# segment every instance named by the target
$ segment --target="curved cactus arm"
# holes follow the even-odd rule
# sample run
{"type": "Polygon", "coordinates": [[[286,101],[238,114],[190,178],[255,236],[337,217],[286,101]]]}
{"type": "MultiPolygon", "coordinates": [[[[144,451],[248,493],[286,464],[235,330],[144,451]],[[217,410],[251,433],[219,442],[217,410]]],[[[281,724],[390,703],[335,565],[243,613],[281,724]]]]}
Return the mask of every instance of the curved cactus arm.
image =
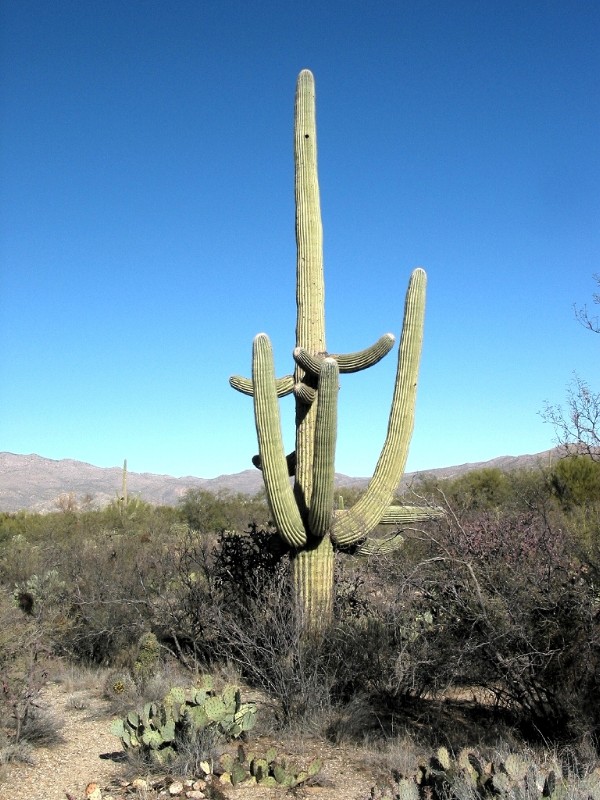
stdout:
{"type": "Polygon", "coordinates": [[[318,401],[315,425],[315,436],[313,460],[313,488],[308,519],[311,535],[321,538],[328,532],[331,525],[333,514],[334,481],[335,467],[335,451],[337,431],[337,401],[339,385],[339,372],[337,362],[332,358],[326,358],[323,362],[319,377],[318,392],[318,401]]]}
{"type": "Polygon", "coordinates": [[[316,389],[303,382],[294,383],[293,393],[297,400],[308,406],[312,405],[316,397],[316,389]]]}
{"type": "MultiPolygon", "coordinates": [[[[232,387],[238,391],[249,396],[253,396],[254,392],[254,387],[252,379],[245,378],[241,376],[234,376],[229,377],[229,382],[232,387]]],[[[282,397],[292,393],[294,386],[294,379],[292,374],[275,380],[277,397],[282,397]]]]}
{"type": "Polygon", "coordinates": [[[409,523],[424,521],[441,517],[445,515],[444,509],[438,507],[402,506],[392,506],[387,507],[378,524],[395,524],[399,525],[409,523]]]}
{"type": "Polygon", "coordinates": [[[370,347],[360,351],[346,354],[331,354],[338,364],[340,373],[351,373],[365,369],[379,362],[393,347],[395,340],[395,336],[390,333],[386,333],[370,347]]]}
{"type": "Polygon", "coordinates": [[[306,371],[318,376],[320,373],[323,362],[328,354],[326,353],[315,355],[310,354],[305,348],[299,346],[293,349],[293,357],[297,364],[306,371]]]}
{"type": "Polygon", "coordinates": [[[377,363],[392,349],[395,339],[394,334],[386,333],[370,347],[363,350],[345,354],[312,354],[302,347],[296,347],[293,352],[293,356],[297,364],[306,371],[315,375],[319,375],[325,358],[332,358],[337,361],[340,373],[351,373],[365,369],[377,363]]]}
{"type": "Polygon", "coordinates": [[[254,338],[252,371],[254,388],[254,407],[260,457],[267,496],[278,531],[287,544],[296,548],[306,544],[307,539],[304,527],[289,480],[287,461],[284,453],[274,373],[274,368],[271,344],[266,334],[262,333],[254,338]]]}
{"type": "Polygon", "coordinates": [[[390,537],[384,539],[368,538],[356,547],[354,554],[360,556],[373,556],[386,554],[394,551],[403,546],[405,540],[401,534],[397,533],[390,537]]]}
{"type": "Polygon", "coordinates": [[[385,442],[367,491],[346,514],[336,516],[331,531],[332,539],[338,544],[344,546],[366,537],[380,521],[391,500],[403,474],[414,423],[414,416],[418,371],[422,342],[425,305],[426,273],[419,268],[412,272],[406,296],[402,333],[399,349],[396,381],[385,442]]]}

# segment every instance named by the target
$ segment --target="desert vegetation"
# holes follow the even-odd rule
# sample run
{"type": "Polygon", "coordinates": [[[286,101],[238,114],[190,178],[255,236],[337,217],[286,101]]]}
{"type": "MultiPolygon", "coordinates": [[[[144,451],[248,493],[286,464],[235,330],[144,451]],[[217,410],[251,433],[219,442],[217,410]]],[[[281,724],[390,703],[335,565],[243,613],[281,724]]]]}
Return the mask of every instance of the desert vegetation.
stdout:
{"type": "MultiPolygon", "coordinates": [[[[246,695],[263,698],[256,715],[259,729],[282,736],[300,730],[325,740],[371,746],[382,753],[377,771],[390,797],[411,785],[412,793],[467,780],[465,748],[484,765],[472,788],[475,794],[499,793],[500,779],[508,754],[519,754],[527,765],[537,764],[539,784],[579,772],[589,781],[598,746],[599,573],[600,465],[585,456],[573,456],[536,470],[514,473],[481,469],[454,480],[421,480],[398,503],[444,506],[446,516],[403,528],[404,547],[377,557],[335,553],[336,594],[332,621],[317,634],[304,631],[290,584],[290,551],[274,533],[265,499],[190,491],[177,508],[153,507],[133,498],[101,510],[67,509],[44,515],[21,513],[0,516],[0,669],[2,676],[2,760],[25,758],[31,747],[50,744],[61,734],[37,707],[36,697],[60,664],[104,670],[106,693],[116,717],[124,720],[153,702],[152,714],[176,687],[197,688],[206,674],[217,676],[216,695],[239,688],[238,713],[246,695]],[[414,764],[389,762],[392,742],[411,742],[414,764]],[[484,772],[496,757],[496,772],[484,772]]],[[[208,758],[218,758],[234,725],[232,716],[226,728],[184,734],[171,765],[160,761],[158,766],[189,773],[208,758]]],[[[508,772],[512,792],[521,783],[508,772]]],[[[251,776],[251,764],[245,763],[245,779],[251,776]]],[[[251,745],[253,730],[243,731],[251,745]]]]}
{"type": "Polygon", "coordinates": [[[348,743],[373,752],[371,797],[394,800],[439,800],[496,797],[600,798],[599,613],[600,468],[595,451],[565,448],[566,458],[533,470],[510,473],[485,468],[452,480],[420,479],[404,496],[394,496],[402,476],[412,432],[425,303],[426,273],[413,270],[406,294],[395,384],[386,439],[365,493],[343,497],[334,489],[338,375],[370,367],[390,351],[395,338],[389,334],[356,353],[328,354],[325,345],[322,249],[317,172],[313,76],[304,69],[297,83],[295,131],[298,314],[294,374],[275,378],[271,344],[265,333],[254,338],[251,378],[233,376],[231,385],[253,399],[259,453],[252,461],[263,472],[265,495],[252,498],[190,489],[177,508],[153,507],[127,494],[124,477],[122,496],[105,509],[80,508],[66,496],[52,515],[8,514],[0,515],[0,666],[2,670],[1,759],[25,758],[34,743],[51,744],[59,726],[40,712],[39,694],[58,664],[105,670],[104,694],[114,713],[111,730],[138,769],[202,778],[203,796],[223,797],[223,788],[237,785],[294,789],[319,781],[321,759],[300,765],[275,749],[249,750],[254,734],[292,736],[299,731],[322,742],[348,743]],[[293,393],[296,405],[296,448],[285,456],[277,399],[293,393]]]}

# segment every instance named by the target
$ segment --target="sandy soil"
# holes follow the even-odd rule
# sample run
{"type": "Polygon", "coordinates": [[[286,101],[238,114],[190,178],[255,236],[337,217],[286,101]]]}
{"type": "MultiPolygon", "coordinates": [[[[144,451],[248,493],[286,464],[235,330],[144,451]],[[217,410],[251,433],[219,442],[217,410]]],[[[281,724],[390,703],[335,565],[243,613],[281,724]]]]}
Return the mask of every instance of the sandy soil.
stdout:
{"type": "MultiPolygon", "coordinates": [[[[165,778],[154,791],[137,790],[132,787],[133,776],[128,765],[123,763],[119,741],[109,732],[110,716],[107,705],[100,698],[100,686],[76,693],[66,691],[61,685],[49,684],[41,697],[41,705],[64,719],[63,742],[51,748],[41,748],[34,751],[35,765],[12,763],[5,767],[0,785],[0,800],[85,800],[91,790],[90,784],[97,784],[102,800],[127,800],[138,797],[148,800],[158,797],[160,788],[166,789],[173,778],[165,778]],[[79,697],[84,708],[73,708],[73,697],[79,697]]],[[[263,751],[274,745],[282,753],[288,752],[291,760],[299,764],[317,756],[323,759],[323,767],[318,779],[319,785],[307,786],[296,790],[293,796],[326,800],[366,800],[376,779],[369,767],[363,765],[354,748],[337,747],[329,743],[307,738],[291,741],[259,740],[251,742],[251,748],[263,751]]],[[[223,787],[224,796],[233,800],[274,800],[292,796],[288,790],[278,789],[223,787]]],[[[98,798],[97,792],[89,800],[98,798]]]]}

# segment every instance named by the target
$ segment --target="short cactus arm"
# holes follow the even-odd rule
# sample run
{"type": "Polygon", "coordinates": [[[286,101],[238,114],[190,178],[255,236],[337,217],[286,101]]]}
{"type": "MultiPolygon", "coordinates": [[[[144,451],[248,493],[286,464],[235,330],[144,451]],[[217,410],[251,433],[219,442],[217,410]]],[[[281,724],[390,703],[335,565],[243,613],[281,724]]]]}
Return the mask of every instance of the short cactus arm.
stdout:
{"type": "MultiPolygon", "coordinates": [[[[296,453],[297,452],[293,451],[286,456],[286,462],[288,471],[288,475],[291,477],[295,474],[296,464],[296,453]]],[[[262,463],[260,455],[255,455],[252,459],[252,464],[258,469],[262,471],[262,463]]]]}
{"type": "MultiPolygon", "coordinates": [[[[380,525],[390,525],[405,526],[409,524],[421,522],[444,516],[445,512],[442,508],[436,507],[404,506],[389,506],[383,514],[379,522],[380,525]]],[[[364,556],[382,555],[396,550],[402,546],[405,540],[400,530],[391,536],[381,539],[368,537],[357,545],[354,554],[364,556]]],[[[335,514],[339,516],[349,513],[339,509],[335,514]]]]}
{"type": "Polygon", "coordinates": [[[298,347],[294,349],[293,354],[296,363],[308,372],[318,375],[325,357],[336,359],[340,373],[351,373],[365,369],[377,363],[392,349],[395,339],[392,333],[387,333],[368,348],[356,352],[345,354],[325,354],[313,355],[307,352],[304,348],[298,347]]]}
{"type": "Polygon", "coordinates": [[[399,532],[392,536],[384,539],[368,538],[356,547],[354,554],[360,556],[374,556],[387,554],[396,550],[403,546],[405,539],[399,532]]]}
{"type": "Polygon", "coordinates": [[[302,381],[294,384],[293,392],[296,399],[306,406],[311,406],[316,397],[316,389],[302,381]]]}
{"type": "MultiPolygon", "coordinates": [[[[230,376],[229,382],[232,387],[242,393],[251,396],[254,394],[254,387],[252,379],[245,378],[241,376],[230,376]]],[[[290,375],[275,380],[277,397],[282,397],[291,393],[294,386],[294,377],[290,375]]]]}
{"type": "Polygon", "coordinates": [[[335,452],[337,428],[337,401],[339,385],[339,372],[336,360],[327,357],[323,362],[319,377],[318,398],[315,426],[315,438],[313,460],[313,487],[308,520],[311,534],[320,539],[330,530],[333,514],[334,478],[335,470],[335,452]]]}
{"type": "Polygon", "coordinates": [[[392,499],[403,473],[413,428],[418,371],[422,342],[425,305],[426,275],[419,267],[412,273],[406,297],[402,332],[399,350],[396,380],[386,439],[373,476],[366,492],[347,514],[336,516],[331,532],[332,539],[341,546],[354,544],[365,538],[378,524],[392,499]]]}
{"type": "Polygon", "coordinates": [[[306,544],[307,539],[304,527],[289,480],[287,463],[282,440],[279,410],[275,382],[273,358],[270,341],[265,334],[259,334],[254,338],[252,371],[254,388],[254,408],[261,463],[267,496],[278,532],[289,545],[296,548],[306,544]]]}
{"type": "Polygon", "coordinates": [[[365,369],[379,362],[393,347],[395,340],[395,336],[390,333],[386,333],[372,345],[364,350],[346,354],[333,354],[332,356],[338,363],[340,373],[351,373],[365,369]]]}
{"type": "Polygon", "coordinates": [[[436,507],[404,506],[389,506],[385,511],[378,524],[394,524],[398,525],[407,524],[424,521],[441,517],[445,515],[444,509],[436,507]]]}
{"type": "MultiPolygon", "coordinates": [[[[404,525],[422,522],[441,517],[445,515],[444,509],[437,507],[427,507],[402,505],[404,506],[390,505],[383,513],[377,524],[380,525],[404,525]]],[[[352,510],[347,510],[343,508],[343,498],[339,497],[342,504],[335,512],[336,517],[342,518],[350,514],[352,510]]]]}

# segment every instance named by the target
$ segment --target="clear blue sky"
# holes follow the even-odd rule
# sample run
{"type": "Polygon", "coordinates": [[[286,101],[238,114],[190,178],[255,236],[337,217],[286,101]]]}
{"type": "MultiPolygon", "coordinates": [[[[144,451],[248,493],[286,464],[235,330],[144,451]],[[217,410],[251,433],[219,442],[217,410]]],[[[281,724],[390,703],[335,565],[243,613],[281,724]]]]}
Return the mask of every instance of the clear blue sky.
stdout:
{"type": "MultiPolygon", "coordinates": [[[[295,317],[295,261],[292,132],[295,79],[308,66],[316,76],[320,182],[323,207],[328,347],[337,352],[363,348],[385,332],[400,330],[405,288],[412,267],[422,265],[429,275],[428,307],[415,430],[407,469],[417,470],[546,450],[553,445],[553,431],[537,415],[547,401],[562,403],[573,370],[597,386],[600,340],[574,320],[573,303],[590,302],[600,264],[600,3],[493,0],[392,2],[179,0],[1,0],[1,151],[0,450],[117,466],[126,456],[131,470],[206,477],[248,469],[256,447],[251,400],[228,387],[230,373],[250,374],[252,336],[263,330],[272,336],[279,375],[291,372],[295,317]]],[[[336,470],[361,477],[371,474],[384,438],[395,372],[395,351],[375,368],[342,378],[336,470]]],[[[293,401],[282,400],[286,446],[293,448],[293,401]]]]}

